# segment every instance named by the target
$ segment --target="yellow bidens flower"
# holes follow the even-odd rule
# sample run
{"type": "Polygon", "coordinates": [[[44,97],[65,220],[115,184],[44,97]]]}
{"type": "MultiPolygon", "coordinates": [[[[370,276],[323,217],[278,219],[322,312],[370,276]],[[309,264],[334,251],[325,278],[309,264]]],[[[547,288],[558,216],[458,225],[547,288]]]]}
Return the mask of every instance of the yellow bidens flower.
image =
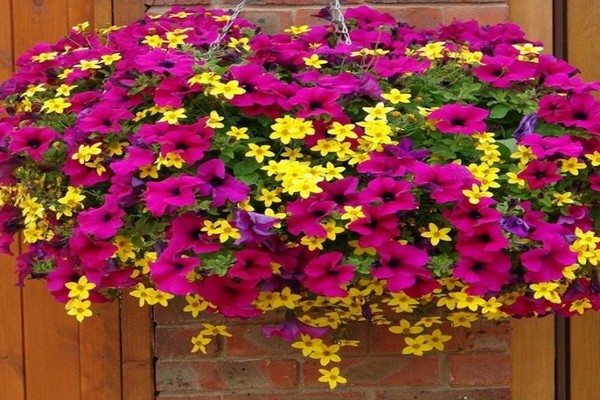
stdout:
{"type": "Polygon", "coordinates": [[[81,300],[77,298],[73,298],[66,303],[65,307],[68,315],[75,316],[78,322],[82,322],[85,318],[94,315],[90,309],[91,301],[87,300],[81,300]]]}
{"type": "Polygon", "coordinates": [[[421,236],[430,239],[430,241],[433,246],[437,246],[441,241],[450,241],[452,240],[448,234],[451,230],[451,228],[443,228],[439,229],[437,225],[433,223],[428,223],[428,230],[421,233],[421,236]]]}
{"type": "Polygon", "coordinates": [[[530,289],[534,291],[534,299],[540,299],[542,298],[556,304],[560,304],[561,300],[560,296],[557,290],[559,288],[559,284],[555,282],[542,282],[538,284],[529,284],[530,289]]]}
{"type": "Polygon", "coordinates": [[[45,112],[49,114],[50,113],[62,114],[64,111],[72,105],[69,101],[61,97],[45,100],[40,110],[45,112]]]}
{"type": "Polygon", "coordinates": [[[382,94],[381,97],[387,100],[392,104],[395,105],[399,103],[410,103],[411,94],[405,93],[400,92],[399,90],[394,88],[390,90],[390,92],[382,94]]]}
{"type": "Polygon", "coordinates": [[[96,284],[88,281],[85,275],[79,278],[77,282],[69,282],[65,283],[65,287],[69,290],[68,297],[72,299],[76,299],[83,300],[87,299],[89,296],[89,291],[95,288],[96,284]]]}
{"type": "Polygon", "coordinates": [[[344,384],[348,380],[340,375],[340,371],[338,367],[333,367],[331,370],[319,369],[319,372],[323,375],[317,380],[320,382],[324,382],[329,384],[330,389],[335,389],[338,384],[344,384]]]}
{"type": "Polygon", "coordinates": [[[288,28],[284,29],[284,32],[293,35],[298,35],[309,32],[311,28],[307,25],[302,25],[300,26],[291,26],[288,28]]]}
{"type": "Polygon", "coordinates": [[[246,93],[246,90],[240,87],[239,86],[239,82],[236,80],[231,80],[224,84],[220,82],[214,82],[212,89],[209,91],[210,95],[217,96],[221,95],[225,98],[229,100],[233,99],[235,96],[240,95],[246,93]]]}
{"type": "Polygon", "coordinates": [[[318,55],[314,54],[309,57],[304,57],[302,58],[306,66],[312,67],[316,69],[320,69],[323,65],[327,64],[327,61],[320,59],[318,55]]]}

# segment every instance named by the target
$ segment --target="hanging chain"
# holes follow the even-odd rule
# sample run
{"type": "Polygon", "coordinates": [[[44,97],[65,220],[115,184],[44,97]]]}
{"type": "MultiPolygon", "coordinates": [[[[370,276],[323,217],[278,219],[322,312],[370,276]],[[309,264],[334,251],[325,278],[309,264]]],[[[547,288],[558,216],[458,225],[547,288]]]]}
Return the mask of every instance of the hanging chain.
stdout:
{"type": "Polygon", "coordinates": [[[332,19],[335,24],[335,30],[336,34],[341,42],[349,46],[352,43],[347,25],[346,25],[340,0],[334,0],[330,5],[332,13],[332,19]]]}
{"type": "Polygon", "coordinates": [[[217,49],[220,45],[225,36],[229,33],[229,31],[233,25],[246,4],[247,0],[242,0],[235,8],[229,19],[225,25],[220,31],[217,37],[211,44],[209,48],[207,53],[210,54],[217,49]]]}

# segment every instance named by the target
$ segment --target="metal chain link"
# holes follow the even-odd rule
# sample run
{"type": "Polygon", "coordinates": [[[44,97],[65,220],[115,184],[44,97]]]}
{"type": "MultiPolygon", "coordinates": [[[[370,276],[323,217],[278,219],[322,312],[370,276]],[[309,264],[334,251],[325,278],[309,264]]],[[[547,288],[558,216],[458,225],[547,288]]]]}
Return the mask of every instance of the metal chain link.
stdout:
{"type": "Polygon", "coordinates": [[[347,25],[346,25],[340,0],[334,0],[330,5],[332,13],[332,19],[335,24],[335,28],[336,34],[341,42],[347,45],[353,44],[352,43],[347,25]]]}
{"type": "Polygon", "coordinates": [[[220,45],[225,36],[226,36],[238,17],[241,12],[245,6],[248,0],[242,0],[235,8],[228,21],[225,25],[220,31],[217,37],[211,44],[206,54],[210,54],[216,50],[220,45]]]}

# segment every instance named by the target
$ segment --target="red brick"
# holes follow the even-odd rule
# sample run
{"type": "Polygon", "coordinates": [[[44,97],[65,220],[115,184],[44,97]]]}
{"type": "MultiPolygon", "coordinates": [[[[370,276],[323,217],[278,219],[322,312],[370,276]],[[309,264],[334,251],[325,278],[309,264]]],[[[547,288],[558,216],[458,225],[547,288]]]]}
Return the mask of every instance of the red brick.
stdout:
{"type": "Polygon", "coordinates": [[[391,14],[400,22],[404,22],[421,29],[426,28],[437,28],[442,22],[442,9],[438,7],[378,7],[378,10],[391,14]]]}
{"type": "Polygon", "coordinates": [[[450,330],[442,328],[445,333],[452,335],[452,340],[446,343],[446,351],[458,350],[459,351],[497,351],[504,352],[509,350],[510,346],[510,324],[508,321],[500,322],[488,321],[476,324],[470,329],[454,329],[450,330]]]}
{"type": "Polygon", "coordinates": [[[294,15],[293,24],[297,26],[306,25],[328,25],[331,23],[326,20],[313,16],[318,13],[321,8],[310,8],[308,9],[299,9],[295,10],[294,15]]]}
{"type": "Polygon", "coordinates": [[[438,390],[385,390],[377,393],[376,400],[510,400],[510,388],[495,388],[493,389],[460,389],[450,390],[446,389],[438,390]]]}
{"type": "Polygon", "coordinates": [[[184,361],[159,361],[156,365],[156,386],[158,391],[186,391],[201,390],[205,391],[261,389],[274,388],[292,388],[297,386],[297,374],[298,370],[296,361],[292,360],[221,360],[217,361],[209,360],[204,361],[196,360],[192,362],[184,361]]]}
{"type": "Polygon", "coordinates": [[[445,24],[450,23],[455,19],[464,20],[462,21],[473,20],[478,21],[480,25],[487,25],[507,22],[509,17],[509,10],[508,5],[486,5],[484,6],[451,6],[443,8],[443,21],[445,24]]]}
{"type": "Polygon", "coordinates": [[[224,354],[228,356],[256,356],[270,354],[285,354],[294,357],[302,354],[301,352],[291,347],[290,343],[280,338],[272,337],[264,337],[261,326],[257,325],[240,325],[238,326],[231,326],[228,330],[233,336],[226,339],[224,350],[224,354]]]}
{"type": "Polygon", "coordinates": [[[190,339],[195,336],[203,329],[203,325],[189,325],[184,327],[174,326],[157,326],[155,330],[155,356],[161,360],[176,359],[199,358],[205,358],[217,355],[220,349],[220,343],[222,338],[216,337],[206,346],[207,350],[207,355],[200,352],[194,353],[191,352],[193,346],[190,339]]]}
{"type": "Polygon", "coordinates": [[[255,8],[249,8],[244,10],[241,16],[246,19],[254,23],[262,29],[262,32],[269,34],[274,34],[282,32],[285,29],[292,25],[291,12],[290,10],[263,10],[255,8]]]}
{"type": "Polygon", "coordinates": [[[331,363],[323,368],[316,360],[303,363],[303,373],[304,385],[308,387],[321,386],[324,385],[316,380],[321,376],[317,369],[324,368],[329,369],[336,366],[340,368],[341,373],[348,381],[345,387],[420,386],[430,386],[440,384],[439,362],[437,356],[399,356],[395,357],[385,356],[357,357],[349,357],[343,358],[341,363],[331,363]]]}
{"type": "Polygon", "coordinates": [[[468,354],[459,354],[449,355],[447,360],[449,369],[449,383],[452,385],[474,385],[479,386],[506,385],[510,385],[511,365],[511,358],[509,354],[479,353],[470,353],[468,354]]]}
{"type": "Polygon", "coordinates": [[[399,334],[395,334],[389,331],[389,326],[397,325],[397,323],[390,325],[373,326],[371,329],[371,345],[370,349],[372,353],[390,353],[401,354],[402,350],[406,345],[404,341],[404,336],[399,334]]]}

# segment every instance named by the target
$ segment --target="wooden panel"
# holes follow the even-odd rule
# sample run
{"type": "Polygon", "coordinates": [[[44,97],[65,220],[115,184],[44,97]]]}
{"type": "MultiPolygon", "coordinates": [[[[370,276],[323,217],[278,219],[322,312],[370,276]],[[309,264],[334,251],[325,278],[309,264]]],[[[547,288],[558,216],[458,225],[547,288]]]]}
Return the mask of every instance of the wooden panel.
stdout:
{"type": "MultiPolygon", "coordinates": [[[[580,317],[576,317],[571,320],[571,356],[570,360],[571,372],[571,398],[579,400],[596,400],[600,391],[600,368],[598,368],[598,358],[600,354],[600,314],[593,312],[580,317]]],[[[567,49],[569,62],[581,70],[583,77],[587,80],[600,80],[600,46],[597,41],[600,36],[600,27],[597,23],[600,19],[600,3],[596,0],[579,0],[575,2],[567,2],[567,32],[568,44],[567,49]]]]}
{"type": "Polygon", "coordinates": [[[519,24],[526,34],[527,39],[536,41],[538,40],[544,43],[545,52],[551,53],[553,45],[553,34],[552,29],[553,25],[552,0],[509,0],[509,17],[511,21],[519,24]]]}
{"type": "Polygon", "coordinates": [[[600,330],[600,315],[596,312],[589,312],[581,316],[572,318],[570,337],[571,349],[570,368],[571,366],[570,377],[571,399],[582,400],[597,400],[600,392],[600,368],[598,368],[598,361],[600,358],[600,337],[598,333],[600,330]]]}
{"type": "Polygon", "coordinates": [[[28,281],[24,289],[23,304],[24,334],[26,360],[25,367],[26,388],[28,400],[37,400],[48,399],[48,394],[59,394],[60,400],[81,400],[80,393],[80,375],[78,323],[76,319],[66,314],[63,304],[56,303],[49,294],[46,287],[45,281],[28,281]]]}
{"type": "MultiPolygon", "coordinates": [[[[24,359],[22,338],[21,299],[21,290],[15,286],[15,258],[4,255],[0,255],[0,262],[0,376],[0,399],[21,400],[25,399],[24,384],[24,359]]],[[[18,251],[16,244],[13,251],[18,251]]]]}
{"type": "Polygon", "coordinates": [[[85,0],[67,0],[67,23],[69,28],[83,22],[89,22],[92,26],[92,30],[95,22],[94,19],[94,7],[95,5],[93,1],[85,0]]]}
{"type": "Polygon", "coordinates": [[[584,77],[588,80],[600,80],[600,65],[598,61],[600,58],[600,46],[598,42],[600,35],[600,3],[596,0],[578,0],[575,2],[567,2],[567,16],[568,62],[581,70],[584,77]]]}
{"type": "Polygon", "coordinates": [[[93,304],[92,308],[95,315],[90,318],[86,318],[79,327],[80,351],[80,363],[81,399],[112,400],[120,399],[121,392],[120,345],[119,310],[118,301],[106,304],[93,304]]]}
{"type": "Polygon", "coordinates": [[[145,0],[129,0],[125,1],[121,0],[113,0],[113,15],[114,19],[113,23],[116,25],[124,25],[143,17],[145,10],[145,0]]]}
{"type": "Polygon", "coordinates": [[[154,326],[150,307],[139,307],[138,300],[126,294],[121,303],[122,361],[123,395],[122,400],[153,400],[155,392],[153,375],[154,371],[154,363],[152,347],[153,333],[154,326]]]}
{"type": "Polygon", "coordinates": [[[2,1],[0,4],[0,21],[3,21],[0,25],[0,80],[6,80],[10,75],[13,68],[13,58],[12,54],[13,50],[12,37],[12,12],[11,1],[2,1]]]}
{"type": "MultiPolygon", "coordinates": [[[[511,324],[512,379],[511,400],[555,400],[554,367],[555,342],[554,327],[554,318],[551,316],[546,318],[513,320],[511,324]]],[[[581,400],[575,396],[574,399],[581,400]]]]}
{"type": "Polygon", "coordinates": [[[13,3],[14,51],[17,56],[29,49],[38,42],[46,42],[53,43],[65,35],[69,27],[67,13],[64,11],[68,9],[67,0],[15,0],[13,3]]]}
{"type": "Polygon", "coordinates": [[[112,0],[94,0],[94,27],[97,29],[104,28],[112,25],[112,0]]]}

